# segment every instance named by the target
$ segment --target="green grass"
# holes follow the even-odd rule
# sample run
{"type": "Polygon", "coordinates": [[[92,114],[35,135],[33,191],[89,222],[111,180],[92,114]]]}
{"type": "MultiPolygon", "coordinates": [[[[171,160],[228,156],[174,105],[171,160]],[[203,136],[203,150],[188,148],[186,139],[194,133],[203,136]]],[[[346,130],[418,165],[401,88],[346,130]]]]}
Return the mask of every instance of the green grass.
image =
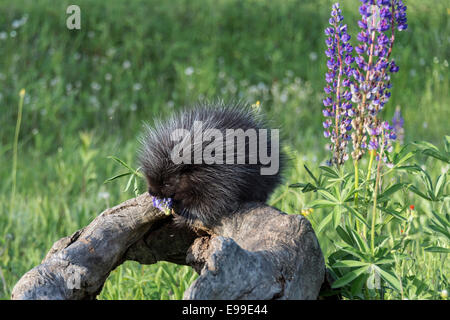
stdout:
{"type": "MultiPolygon", "coordinates": [[[[69,31],[65,28],[66,10],[71,1],[0,1],[0,298],[8,299],[15,283],[28,270],[39,263],[54,241],[86,225],[103,210],[132,196],[132,192],[124,193],[121,183],[102,184],[119,169],[107,156],[114,155],[130,163],[136,164],[137,139],[144,120],[151,123],[153,118],[168,115],[175,109],[203,98],[244,99],[252,103],[260,99],[264,111],[275,125],[281,126],[287,147],[293,159],[284,184],[273,196],[271,204],[289,213],[298,214],[313,199],[313,195],[287,188],[289,184],[309,179],[302,165],[316,167],[328,157],[321,127],[325,63],[323,30],[327,22],[332,1],[255,0],[89,1],[76,1],[81,8],[82,29],[69,31]],[[17,153],[17,172],[13,176],[14,139],[18,112],[19,90],[26,88],[17,153]],[[27,15],[27,22],[15,30],[11,24],[27,15]]],[[[450,32],[448,4],[443,0],[435,0],[432,5],[420,0],[408,0],[409,30],[398,35],[393,55],[400,66],[400,72],[394,76],[392,97],[382,114],[390,120],[397,105],[401,106],[405,119],[406,141],[427,140],[442,146],[442,137],[447,134],[450,104],[448,71],[450,32]]],[[[100,297],[104,299],[178,299],[195,275],[191,269],[165,263],[149,266],[128,262],[112,273],[100,297]]],[[[408,298],[436,298],[450,274],[441,256],[424,251],[418,238],[411,252],[412,260],[397,262],[397,271],[424,283],[429,289],[424,297],[412,292],[404,295],[408,298]]],[[[341,1],[351,34],[355,35],[359,0],[341,1]]],[[[333,252],[332,229],[317,235],[326,256],[333,252]]],[[[430,219],[423,211],[428,205],[408,194],[420,214],[419,225],[430,219]]],[[[435,161],[422,160],[436,178],[442,170],[435,161]]],[[[308,217],[316,226],[326,213],[322,209],[308,217]]]]}

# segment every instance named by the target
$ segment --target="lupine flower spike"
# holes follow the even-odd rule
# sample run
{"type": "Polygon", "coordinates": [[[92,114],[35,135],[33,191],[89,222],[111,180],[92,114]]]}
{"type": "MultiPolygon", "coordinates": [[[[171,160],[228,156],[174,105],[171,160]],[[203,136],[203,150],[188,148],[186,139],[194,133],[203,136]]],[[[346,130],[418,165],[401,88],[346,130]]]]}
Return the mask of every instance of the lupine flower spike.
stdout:
{"type": "Polygon", "coordinates": [[[379,119],[379,114],[391,96],[391,74],[398,72],[399,68],[394,60],[390,58],[395,37],[395,30],[401,31],[407,29],[406,7],[401,0],[361,0],[362,4],[360,8],[361,20],[357,22],[361,30],[356,37],[359,43],[355,50],[357,57],[353,58],[353,48],[349,42],[350,38],[347,32],[347,25],[342,25],[343,17],[338,3],[333,4],[330,21],[331,27],[325,28],[327,50],[325,52],[328,58],[325,92],[328,96],[322,101],[325,107],[323,113],[326,119],[323,123],[325,129],[324,136],[331,139],[333,150],[333,163],[342,164],[348,159],[347,146],[351,136],[353,147],[352,157],[357,162],[367,149],[376,151],[383,150],[377,157],[387,161],[387,157],[383,152],[392,150],[392,140],[396,139],[395,128],[388,123],[379,119]]]}
{"type": "Polygon", "coordinates": [[[351,65],[354,61],[352,54],[353,48],[349,42],[350,38],[347,32],[347,25],[342,25],[343,17],[338,3],[337,3],[333,5],[331,15],[329,22],[331,26],[325,29],[327,50],[325,52],[328,58],[327,65],[329,71],[326,74],[326,80],[327,84],[324,90],[327,96],[323,101],[324,108],[323,113],[326,119],[323,123],[324,130],[324,136],[331,139],[333,150],[333,157],[332,162],[339,165],[344,163],[348,158],[347,149],[347,145],[350,138],[349,131],[352,129],[351,124],[351,118],[354,114],[354,109],[350,101],[352,97],[350,90],[351,82],[350,78],[353,73],[351,65]]]}

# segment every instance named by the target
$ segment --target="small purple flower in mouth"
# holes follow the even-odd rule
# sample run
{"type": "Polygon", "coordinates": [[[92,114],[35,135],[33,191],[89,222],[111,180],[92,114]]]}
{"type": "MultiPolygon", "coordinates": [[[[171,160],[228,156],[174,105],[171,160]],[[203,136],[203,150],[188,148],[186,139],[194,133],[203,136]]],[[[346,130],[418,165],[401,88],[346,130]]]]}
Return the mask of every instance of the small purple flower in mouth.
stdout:
{"type": "Polygon", "coordinates": [[[172,199],[170,198],[164,198],[162,199],[152,196],[152,200],[153,206],[168,215],[170,213],[172,206],[172,199]]]}

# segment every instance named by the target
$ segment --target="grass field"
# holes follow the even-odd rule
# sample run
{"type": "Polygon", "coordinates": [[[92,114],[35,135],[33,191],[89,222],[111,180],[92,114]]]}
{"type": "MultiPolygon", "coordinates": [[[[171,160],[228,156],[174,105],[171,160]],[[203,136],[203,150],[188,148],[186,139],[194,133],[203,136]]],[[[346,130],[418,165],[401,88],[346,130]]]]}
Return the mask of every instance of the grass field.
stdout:
{"type": "MultiPolygon", "coordinates": [[[[326,67],[324,32],[332,2],[323,0],[259,0],[85,1],[76,1],[81,9],[81,30],[67,30],[65,10],[71,1],[31,0],[2,1],[0,8],[0,299],[8,299],[14,285],[23,274],[41,261],[53,242],[86,225],[104,209],[133,196],[132,192],[123,192],[124,183],[102,183],[121,169],[107,156],[114,155],[136,166],[137,139],[144,121],[152,122],[153,117],[165,116],[184,105],[206,98],[243,99],[251,103],[261,101],[262,109],[276,126],[281,128],[286,140],[286,149],[293,158],[284,183],[272,197],[271,204],[287,213],[298,214],[315,198],[314,194],[288,188],[289,184],[309,180],[303,164],[314,170],[329,157],[322,131],[322,104],[326,67]],[[14,139],[18,114],[19,90],[26,89],[18,143],[16,179],[13,174],[14,139]]],[[[400,106],[405,119],[405,141],[426,140],[442,148],[444,135],[449,134],[450,104],[449,94],[450,11],[447,0],[407,0],[409,30],[398,35],[393,54],[400,67],[400,72],[394,76],[392,97],[382,114],[387,119],[391,119],[396,106],[400,106]]],[[[415,206],[419,217],[415,222],[416,234],[406,252],[410,258],[397,260],[394,271],[404,282],[405,290],[400,294],[393,291],[384,297],[390,299],[438,299],[441,291],[447,289],[450,275],[447,254],[423,251],[424,227],[431,218],[428,203],[409,193],[403,197],[415,206]]],[[[191,269],[166,263],[147,266],[127,262],[112,273],[100,295],[100,299],[179,299],[196,276],[191,269]]],[[[351,33],[355,35],[359,0],[346,0],[340,2],[351,33]]],[[[325,228],[318,237],[326,258],[335,250],[332,228],[325,228]]],[[[434,180],[442,173],[447,175],[448,167],[433,159],[419,158],[434,180]]],[[[321,209],[308,217],[316,227],[328,212],[321,209]]],[[[447,213],[448,199],[432,208],[447,213]]],[[[439,245],[449,248],[449,243],[443,239],[439,245]]]]}

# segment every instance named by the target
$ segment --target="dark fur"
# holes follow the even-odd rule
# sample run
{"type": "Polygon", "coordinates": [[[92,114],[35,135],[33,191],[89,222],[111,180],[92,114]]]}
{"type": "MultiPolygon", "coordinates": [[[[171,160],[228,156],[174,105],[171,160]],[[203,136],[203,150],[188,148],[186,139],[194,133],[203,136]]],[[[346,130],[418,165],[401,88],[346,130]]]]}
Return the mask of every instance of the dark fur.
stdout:
{"type": "MultiPolygon", "coordinates": [[[[223,215],[231,214],[236,211],[241,203],[252,201],[265,202],[276,187],[282,181],[280,173],[283,168],[284,159],[280,145],[280,169],[277,175],[260,175],[261,164],[174,164],[170,157],[171,151],[177,142],[171,141],[170,134],[176,129],[183,128],[191,131],[195,120],[204,122],[203,131],[208,128],[215,128],[224,133],[226,129],[255,129],[264,128],[268,129],[263,121],[246,105],[239,103],[231,105],[226,105],[222,102],[198,105],[194,108],[177,113],[164,122],[158,122],[152,127],[147,126],[147,130],[142,139],[142,145],[139,155],[140,164],[147,179],[150,194],[160,198],[172,198],[174,211],[178,217],[178,221],[192,226],[198,218],[205,226],[214,226],[223,215]]],[[[246,148],[246,159],[248,159],[248,148],[246,148]]],[[[207,143],[201,146],[206,148],[207,143]]],[[[270,148],[270,140],[267,147],[270,148]]]]}

